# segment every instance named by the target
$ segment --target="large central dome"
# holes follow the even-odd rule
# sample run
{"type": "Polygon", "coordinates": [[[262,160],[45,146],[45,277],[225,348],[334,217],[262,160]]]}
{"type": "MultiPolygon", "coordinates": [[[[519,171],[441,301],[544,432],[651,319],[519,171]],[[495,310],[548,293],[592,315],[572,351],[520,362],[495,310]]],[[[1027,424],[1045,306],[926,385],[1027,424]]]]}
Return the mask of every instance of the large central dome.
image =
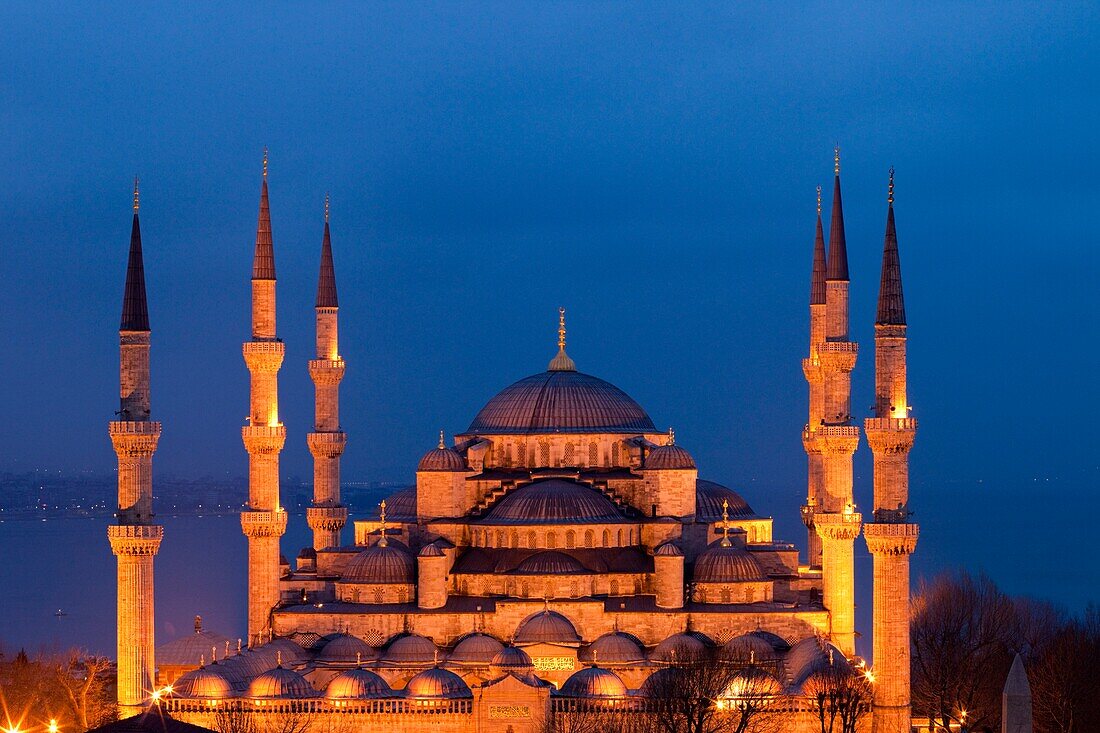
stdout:
{"type": "Polygon", "coordinates": [[[657,433],[649,416],[632,398],[615,386],[596,377],[571,370],[551,370],[516,381],[492,398],[475,417],[467,431],[471,434],[603,433],[657,433]]]}

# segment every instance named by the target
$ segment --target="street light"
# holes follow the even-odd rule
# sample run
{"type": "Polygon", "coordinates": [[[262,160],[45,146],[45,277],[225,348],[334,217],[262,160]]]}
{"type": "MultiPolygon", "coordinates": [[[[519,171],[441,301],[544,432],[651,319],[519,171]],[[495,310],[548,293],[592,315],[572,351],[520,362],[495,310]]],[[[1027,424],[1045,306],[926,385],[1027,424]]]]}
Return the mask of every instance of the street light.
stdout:
{"type": "Polygon", "coordinates": [[[59,733],[59,727],[56,719],[50,719],[48,727],[48,733],[59,733]]]}

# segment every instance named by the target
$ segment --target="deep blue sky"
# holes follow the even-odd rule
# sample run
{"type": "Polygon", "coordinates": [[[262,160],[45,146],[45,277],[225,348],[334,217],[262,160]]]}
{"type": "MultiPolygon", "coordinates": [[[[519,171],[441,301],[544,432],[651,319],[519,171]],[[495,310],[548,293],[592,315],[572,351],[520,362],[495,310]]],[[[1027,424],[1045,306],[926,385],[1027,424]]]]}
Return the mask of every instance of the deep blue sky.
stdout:
{"type": "MultiPolygon", "coordinates": [[[[1085,4],[764,5],[749,7],[577,3],[270,5],[11,3],[0,8],[0,460],[0,469],[113,469],[106,425],[117,405],[117,328],[129,232],[131,178],[142,177],[142,225],[153,332],[153,411],[166,427],[155,465],[161,471],[194,476],[247,472],[238,430],[247,411],[247,375],[239,350],[249,331],[249,281],[263,146],[271,148],[271,202],[279,285],[279,333],[287,342],[280,409],[289,432],[283,474],[311,475],[305,436],[312,418],[312,322],[324,192],[331,191],[343,354],[349,367],[341,394],[347,479],[406,480],[440,428],[461,431],[484,401],[511,381],[543,369],[554,352],[557,306],[569,308],[569,350],[581,369],[618,383],[694,452],[706,476],[742,488],[755,506],[794,528],[806,478],[799,431],[805,418],[804,356],[815,185],[830,189],[834,140],[842,144],[854,335],[862,344],[852,407],[861,418],[872,399],[872,332],[889,165],[897,168],[897,218],[910,326],[910,399],[922,424],[912,459],[915,509],[952,542],[1010,550],[1035,541],[1028,524],[1046,512],[1077,516],[1097,509],[1096,387],[1100,90],[1100,10],[1085,4]],[[982,514],[982,502],[1020,506],[1008,528],[982,514]]],[[[858,500],[870,504],[869,453],[862,447],[858,500]]],[[[1086,550],[1080,536],[1051,549],[1064,556],[1086,550]]],[[[932,543],[925,557],[965,562],[932,543]]]]}

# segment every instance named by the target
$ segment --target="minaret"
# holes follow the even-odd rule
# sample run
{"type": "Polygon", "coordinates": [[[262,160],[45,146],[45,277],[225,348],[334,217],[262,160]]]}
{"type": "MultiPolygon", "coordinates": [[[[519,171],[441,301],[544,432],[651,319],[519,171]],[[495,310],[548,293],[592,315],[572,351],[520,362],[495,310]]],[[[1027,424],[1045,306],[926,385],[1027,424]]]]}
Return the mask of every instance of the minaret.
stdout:
{"type": "Polygon", "coordinates": [[[270,627],[270,614],[279,601],[280,556],[279,539],[285,530],[287,519],[279,501],[279,454],[284,446],[286,434],[278,415],[277,374],[284,357],[284,343],[276,337],[275,271],[268,197],[267,170],[267,154],[265,149],[259,214],[252,275],[252,340],[243,344],[243,355],[251,376],[251,391],[249,424],[242,428],[242,438],[249,457],[249,509],[241,514],[242,529],[248,540],[249,569],[248,588],[248,635],[250,644],[255,644],[270,627]]]}
{"type": "Polygon", "coordinates": [[[814,515],[814,526],[822,542],[823,602],[830,615],[830,636],[843,653],[850,656],[855,652],[854,603],[854,541],[860,531],[861,517],[855,510],[853,498],[853,475],[852,458],[859,441],[859,428],[850,424],[850,376],[856,362],[858,346],[848,339],[849,279],[841,196],[839,146],[834,158],[834,182],[832,216],[825,279],[825,340],[818,345],[818,357],[824,385],[824,422],[819,428],[816,443],[821,453],[823,480],[814,515]]]}
{"type": "Polygon", "coordinates": [[[874,521],[866,525],[865,538],[874,563],[873,608],[873,658],[876,680],[873,732],[878,733],[909,733],[910,719],[909,555],[914,551],[918,536],[918,525],[908,522],[908,454],[915,440],[916,420],[910,417],[906,391],[906,320],[893,206],[893,172],[891,168],[888,198],[888,208],[875,332],[875,416],[865,421],[866,436],[874,456],[874,521]]]}
{"type": "Polygon", "coordinates": [[[314,431],[308,435],[308,446],[314,458],[314,504],[307,509],[307,521],[314,534],[314,550],[340,546],[340,532],[347,520],[347,509],[340,502],[340,459],[346,444],[346,435],[339,427],[339,385],[344,375],[346,365],[338,350],[338,302],[329,228],[329,201],[326,195],[324,228],[316,303],[316,359],[309,361],[309,373],[315,385],[315,414],[314,431]]]}
{"type": "Polygon", "coordinates": [[[818,353],[819,347],[825,340],[826,302],[826,256],[821,215],[821,187],[817,186],[817,215],[811,275],[809,356],[803,360],[803,371],[809,386],[809,412],[807,424],[803,432],[803,444],[808,457],[808,479],[807,502],[802,508],[802,519],[808,531],[807,557],[809,567],[821,568],[821,542],[814,524],[814,514],[823,491],[824,474],[822,454],[818,439],[819,430],[824,421],[824,378],[818,353]]]}
{"type": "Polygon", "coordinates": [[[133,221],[120,328],[120,408],[117,420],[109,422],[109,432],[118,461],[118,502],[117,523],[108,527],[108,536],[117,564],[117,696],[120,718],[140,713],[150,699],[154,680],[154,606],[153,565],[163,534],[163,527],[152,523],[152,460],[161,432],[161,424],[150,420],[150,337],[138,212],[139,206],[138,182],[135,178],[133,198],[133,221]]]}

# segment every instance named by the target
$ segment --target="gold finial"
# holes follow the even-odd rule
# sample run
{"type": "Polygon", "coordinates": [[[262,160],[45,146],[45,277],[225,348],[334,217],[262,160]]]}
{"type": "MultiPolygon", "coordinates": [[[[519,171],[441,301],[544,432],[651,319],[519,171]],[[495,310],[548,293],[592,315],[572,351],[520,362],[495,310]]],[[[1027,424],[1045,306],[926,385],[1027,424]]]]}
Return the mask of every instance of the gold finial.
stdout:
{"type": "Polygon", "coordinates": [[[216,646],[212,646],[212,663],[216,663],[216,646]]]}
{"type": "Polygon", "coordinates": [[[205,665],[205,655],[203,654],[201,655],[200,656],[200,667],[204,667],[205,665]]]}
{"type": "Polygon", "coordinates": [[[433,656],[434,664],[437,668],[439,664],[439,651],[440,650],[436,649],[433,652],[433,656]]]}
{"type": "Polygon", "coordinates": [[[281,668],[281,651],[277,651],[277,666],[281,668]]]}
{"type": "Polygon", "coordinates": [[[822,207],[821,186],[819,184],[816,189],[817,199],[817,215],[819,216],[821,215],[822,207]]]}
{"type": "Polygon", "coordinates": [[[593,667],[599,666],[598,665],[598,650],[593,649],[592,652],[593,667]]]}
{"type": "Polygon", "coordinates": [[[834,171],[835,175],[839,176],[840,170],[840,147],[838,142],[834,149],[834,171]]]}
{"type": "Polygon", "coordinates": [[[668,430],[668,445],[675,445],[675,433],[674,428],[670,426],[668,430]]]}
{"type": "Polygon", "coordinates": [[[324,209],[324,217],[325,223],[329,223],[330,202],[330,198],[328,193],[326,192],[325,196],[324,209]]]}
{"type": "Polygon", "coordinates": [[[892,165],[889,170],[888,198],[888,204],[892,206],[894,199],[894,168],[892,165]]]}
{"type": "Polygon", "coordinates": [[[731,546],[729,539],[729,505],[728,500],[724,499],[723,502],[723,539],[720,546],[727,547],[731,546]]]}
{"type": "Polygon", "coordinates": [[[386,535],[386,501],[383,499],[379,506],[380,506],[380,520],[381,524],[380,533],[380,538],[378,542],[378,546],[385,547],[389,544],[386,535]]]}
{"type": "Polygon", "coordinates": [[[242,639],[239,637],[237,640],[237,652],[239,655],[242,651],[242,639]]]}
{"type": "Polygon", "coordinates": [[[356,652],[356,663],[357,667],[361,667],[362,662],[361,655],[362,657],[362,652],[356,652]]]}
{"type": "Polygon", "coordinates": [[[566,343],[565,309],[564,307],[559,307],[559,318],[558,341],[559,350],[564,350],[566,343]]]}
{"type": "Polygon", "coordinates": [[[225,642],[224,652],[223,655],[223,659],[230,657],[230,641],[227,639],[225,642]]]}
{"type": "Polygon", "coordinates": [[[755,665],[755,649],[750,649],[750,665],[755,665]]]}
{"type": "Polygon", "coordinates": [[[438,449],[445,449],[445,437],[444,430],[441,429],[439,432],[439,438],[438,449]]]}
{"type": "Polygon", "coordinates": [[[263,156],[263,177],[266,179],[268,170],[268,150],[265,145],[263,156]]]}
{"type": "Polygon", "coordinates": [[[139,209],[139,179],[136,175],[134,179],[133,202],[133,210],[136,214],[139,209]]]}

